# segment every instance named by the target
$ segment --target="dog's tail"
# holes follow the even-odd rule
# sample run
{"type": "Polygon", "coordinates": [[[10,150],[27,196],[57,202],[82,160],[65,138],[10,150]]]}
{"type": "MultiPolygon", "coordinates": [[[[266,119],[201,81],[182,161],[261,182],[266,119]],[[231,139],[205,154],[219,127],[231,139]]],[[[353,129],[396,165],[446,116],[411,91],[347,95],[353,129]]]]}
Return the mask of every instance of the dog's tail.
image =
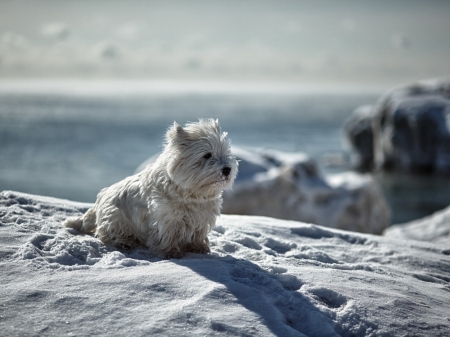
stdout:
{"type": "Polygon", "coordinates": [[[95,232],[96,226],[96,218],[95,209],[91,208],[81,217],[71,217],[67,218],[63,225],[66,227],[75,229],[78,231],[85,233],[91,233],[95,232]]]}

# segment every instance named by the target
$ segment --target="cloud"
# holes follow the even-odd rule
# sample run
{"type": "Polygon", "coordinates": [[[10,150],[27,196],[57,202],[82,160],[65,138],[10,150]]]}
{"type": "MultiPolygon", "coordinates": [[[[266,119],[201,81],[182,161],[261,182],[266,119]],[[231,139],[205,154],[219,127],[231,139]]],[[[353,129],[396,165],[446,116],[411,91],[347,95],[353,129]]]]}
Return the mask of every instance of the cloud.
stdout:
{"type": "Polygon", "coordinates": [[[98,54],[99,55],[103,58],[108,59],[115,59],[119,57],[120,57],[121,53],[119,46],[113,43],[109,42],[102,42],[97,46],[97,50],[98,54]]]}
{"type": "Polygon", "coordinates": [[[135,22],[129,22],[119,26],[117,29],[117,36],[126,40],[134,40],[139,37],[140,30],[139,25],[135,22]]]}
{"type": "Polygon", "coordinates": [[[53,22],[45,24],[41,27],[41,31],[42,35],[46,36],[46,37],[55,39],[64,40],[68,38],[71,34],[71,30],[69,29],[68,25],[62,22],[53,22]]]}
{"type": "Polygon", "coordinates": [[[397,32],[398,33],[394,33],[391,37],[391,42],[394,47],[398,49],[409,49],[411,46],[411,42],[410,38],[403,33],[397,32]]]}
{"type": "Polygon", "coordinates": [[[202,51],[207,49],[210,43],[207,38],[207,37],[201,34],[194,34],[189,36],[182,42],[181,47],[187,49],[191,50],[202,51]]]}
{"type": "Polygon", "coordinates": [[[13,49],[17,50],[18,49],[22,49],[26,47],[27,43],[27,39],[21,35],[16,33],[11,32],[7,32],[3,33],[0,38],[0,46],[4,48],[13,49]]]}

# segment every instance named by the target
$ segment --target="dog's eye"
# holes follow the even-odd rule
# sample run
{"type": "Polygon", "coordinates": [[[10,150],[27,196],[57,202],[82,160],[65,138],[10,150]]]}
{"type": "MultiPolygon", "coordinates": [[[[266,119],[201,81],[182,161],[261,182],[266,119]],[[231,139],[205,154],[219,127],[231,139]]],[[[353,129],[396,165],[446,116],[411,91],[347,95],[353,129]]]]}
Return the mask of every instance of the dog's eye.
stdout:
{"type": "Polygon", "coordinates": [[[211,158],[212,156],[212,154],[210,153],[206,153],[208,154],[204,155],[204,158],[207,159],[211,158]]]}

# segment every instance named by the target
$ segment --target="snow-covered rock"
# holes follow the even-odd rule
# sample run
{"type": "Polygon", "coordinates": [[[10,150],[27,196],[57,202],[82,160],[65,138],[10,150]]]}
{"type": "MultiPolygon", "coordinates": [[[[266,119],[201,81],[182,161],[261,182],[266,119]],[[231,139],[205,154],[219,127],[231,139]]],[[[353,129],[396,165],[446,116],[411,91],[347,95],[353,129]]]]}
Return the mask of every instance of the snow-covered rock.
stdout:
{"type": "Polygon", "coordinates": [[[389,170],[425,173],[450,173],[450,79],[434,80],[420,82],[392,89],[383,95],[372,109],[366,107],[355,111],[344,124],[344,131],[354,153],[356,166],[361,169],[382,168],[389,170]],[[373,149],[370,148],[370,136],[371,132],[373,136],[373,149]]]}
{"type": "Polygon", "coordinates": [[[1,192],[0,200],[0,336],[84,336],[88,335],[234,336],[450,336],[450,252],[448,245],[404,240],[347,232],[303,223],[267,218],[223,215],[210,235],[211,253],[206,255],[188,254],[184,259],[160,260],[148,255],[145,250],[121,251],[105,246],[95,238],[63,228],[61,223],[68,216],[84,212],[90,205],[14,192],[1,192]]]}
{"type": "Polygon", "coordinates": [[[373,140],[374,140],[372,123],[374,115],[373,106],[369,105],[365,105],[359,107],[353,111],[349,118],[346,119],[343,126],[345,139],[345,145],[349,148],[351,155],[352,165],[359,170],[364,171],[368,171],[373,168],[374,148],[373,140]]]}
{"type": "Polygon", "coordinates": [[[430,216],[402,224],[397,224],[387,228],[383,233],[383,235],[393,238],[400,239],[409,239],[432,242],[441,243],[446,245],[450,245],[450,206],[445,209],[437,212],[430,216]]]}
{"type": "Polygon", "coordinates": [[[390,223],[390,211],[378,187],[371,177],[349,172],[345,173],[322,176],[314,160],[303,153],[286,153],[269,150],[247,149],[233,147],[232,152],[240,160],[239,167],[239,173],[233,190],[224,192],[223,214],[259,215],[274,217],[282,219],[302,221],[334,228],[356,231],[366,233],[380,234],[390,223]]]}

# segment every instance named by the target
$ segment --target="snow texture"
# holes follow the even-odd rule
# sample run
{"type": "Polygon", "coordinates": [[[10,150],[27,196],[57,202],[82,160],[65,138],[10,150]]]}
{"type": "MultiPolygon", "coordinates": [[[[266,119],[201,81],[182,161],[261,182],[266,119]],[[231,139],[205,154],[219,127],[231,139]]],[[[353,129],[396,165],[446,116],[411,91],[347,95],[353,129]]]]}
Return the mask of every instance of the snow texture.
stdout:
{"type": "Polygon", "coordinates": [[[188,254],[184,259],[162,260],[154,258],[144,250],[120,251],[104,245],[96,238],[63,228],[61,224],[66,217],[85,212],[90,205],[8,191],[0,192],[0,335],[5,336],[89,336],[93,335],[170,336],[448,336],[450,332],[450,253],[448,245],[395,239],[348,232],[297,222],[258,217],[223,215],[210,235],[211,253],[206,255],[188,254]]]}
{"type": "Polygon", "coordinates": [[[394,225],[384,230],[383,235],[393,238],[400,239],[408,239],[432,242],[448,245],[450,241],[450,206],[445,209],[437,212],[430,216],[420,219],[412,221],[407,223],[394,225]]]}
{"type": "Polygon", "coordinates": [[[370,176],[357,174],[351,172],[322,176],[314,160],[303,153],[291,153],[251,148],[242,148],[232,147],[232,153],[240,160],[239,167],[239,173],[232,191],[226,191],[224,195],[223,214],[258,215],[308,222],[334,228],[349,230],[366,233],[380,234],[390,223],[390,209],[376,183],[370,176]]]}
{"type": "Polygon", "coordinates": [[[436,79],[416,83],[394,88],[383,95],[374,107],[361,107],[355,110],[344,124],[344,133],[354,155],[354,163],[357,168],[364,170],[379,168],[403,172],[434,173],[450,174],[450,79],[436,79]]]}

